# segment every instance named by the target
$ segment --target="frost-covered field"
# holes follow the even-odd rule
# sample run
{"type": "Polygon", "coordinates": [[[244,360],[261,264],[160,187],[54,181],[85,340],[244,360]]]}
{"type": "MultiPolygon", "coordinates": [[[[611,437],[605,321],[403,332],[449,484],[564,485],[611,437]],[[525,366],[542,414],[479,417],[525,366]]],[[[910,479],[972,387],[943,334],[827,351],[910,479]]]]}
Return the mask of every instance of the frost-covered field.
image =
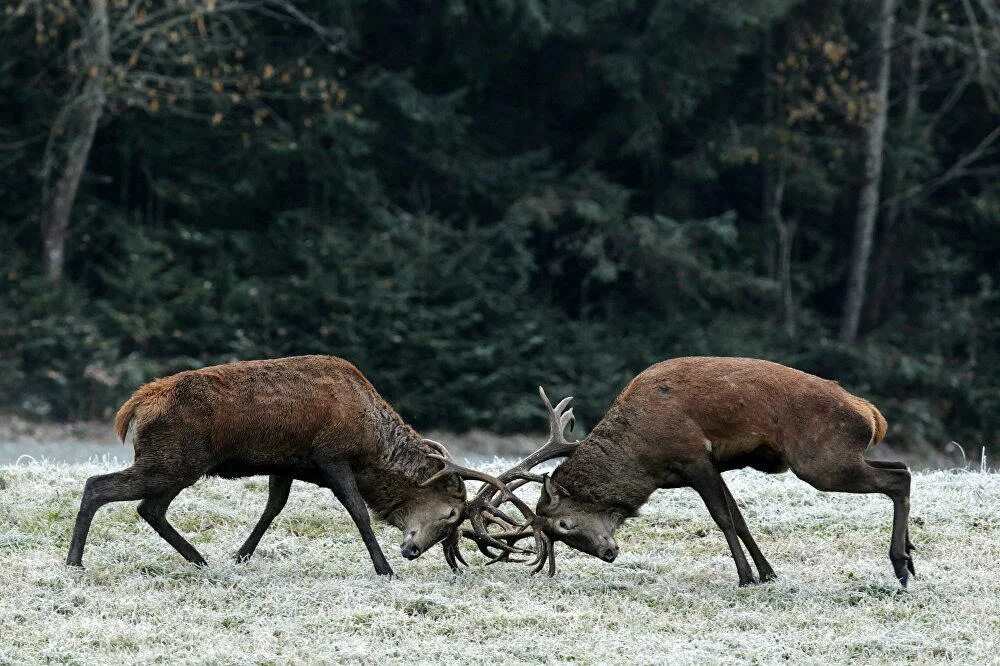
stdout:
{"type": "Polygon", "coordinates": [[[369,662],[526,662],[549,661],[672,663],[741,662],[917,662],[998,663],[1000,653],[1000,476],[974,473],[930,473],[915,475],[912,534],[919,577],[906,593],[897,587],[886,556],[892,505],[884,498],[819,493],[789,475],[771,477],[749,472],[726,475],[761,546],[781,577],[774,583],[739,590],[724,540],[692,490],[661,492],[620,534],[622,554],[612,566],[557,545],[560,570],[556,578],[530,577],[521,565],[479,567],[479,558],[467,547],[472,569],[453,575],[436,549],[411,564],[398,555],[399,533],[383,527],[379,538],[399,578],[377,579],[351,522],[329,492],[296,483],[291,500],[250,563],[238,566],[229,559],[256,521],[267,491],[263,480],[204,480],[173,503],[169,518],[211,562],[205,569],[188,564],[135,515],[134,503],[110,505],[97,514],[85,557],[86,571],[68,571],[62,564],[83,481],[108,465],[39,463],[0,468],[0,663],[51,661],[85,663],[178,662],[227,663],[364,661],[369,662]]]}

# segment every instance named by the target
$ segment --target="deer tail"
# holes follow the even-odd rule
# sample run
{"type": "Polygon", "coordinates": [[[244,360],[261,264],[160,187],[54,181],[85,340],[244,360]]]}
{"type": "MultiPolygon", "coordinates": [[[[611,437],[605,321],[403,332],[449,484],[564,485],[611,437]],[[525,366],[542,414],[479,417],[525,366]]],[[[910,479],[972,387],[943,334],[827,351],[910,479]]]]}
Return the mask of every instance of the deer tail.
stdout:
{"type": "Polygon", "coordinates": [[[128,432],[129,427],[142,400],[142,398],[137,391],[123,404],[117,413],[114,422],[114,427],[120,441],[124,443],[128,432]]]}
{"type": "Polygon", "coordinates": [[[880,411],[873,405],[868,403],[874,418],[874,433],[872,441],[872,446],[882,441],[886,434],[887,430],[887,421],[880,411]]]}
{"type": "Polygon", "coordinates": [[[139,388],[121,407],[115,416],[114,427],[118,437],[124,444],[130,425],[137,416],[150,417],[164,409],[165,405],[165,394],[172,384],[171,378],[153,381],[139,388]]]}

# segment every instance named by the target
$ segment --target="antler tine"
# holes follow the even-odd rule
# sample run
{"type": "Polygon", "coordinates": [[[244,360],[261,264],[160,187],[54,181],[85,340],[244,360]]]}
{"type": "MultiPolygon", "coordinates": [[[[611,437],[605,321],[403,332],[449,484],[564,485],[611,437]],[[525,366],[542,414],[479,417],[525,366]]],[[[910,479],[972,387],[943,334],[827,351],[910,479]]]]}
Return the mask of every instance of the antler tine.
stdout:
{"type": "Polygon", "coordinates": [[[455,528],[442,543],[445,559],[450,568],[454,571],[459,571],[459,563],[465,566],[469,566],[462,555],[459,547],[459,543],[461,535],[457,527],[455,528]]]}
{"type": "Polygon", "coordinates": [[[422,483],[420,487],[425,487],[434,483],[444,476],[454,473],[465,479],[477,480],[494,487],[502,493],[508,500],[514,504],[530,524],[536,517],[526,503],[510,491],[503,481],[484,472],[459,465],[453,461],[438,454],[429,454],[429,457],[440,460],[444,465],[443,469],[422,483]]]}
{"type": "Polygon", "coordinates": [[[449,452],[447,448],[441,443],[428,438],[424,438],[420,441],[428,446],[433,449],[439,454],[443,456],[448,459],[453,459],[449,452]]]}
{"type": "MultiPolygon", "coordinates": [[[[539,464],[551,459],[568,456],[579,445],[579,441],[570,441],[565,438],[565,428],[575,422],[572,408],[566,409],[573,397],[566,397],[553,408],[543,388],[539,386],[539,395],[549,412],[550,436],[547,442],[512,468],[499,475],[497,479],[507,485],[517,479],[530,477],[534,480],[538,480],[538,476],[532,476],[529,471],[539,464]]],[[[472,503],[479,504],[492,501],[496,493],[495,487],[484,486],[480,489],[472,503]]]]}
{"type": "Polygon", "coordinates": [[[553,407],[543,388],[539,387],[538,392],[549,414],[550,436],[544,445],[498,477],[456,464],[450,457],[444,447],[431,440],[426,440],[429,446],[437,448],[439,452],[428,455],[443,462],[443,468],[421,485],[426,486],[435,483],[443,477],[454,473],[465,479],[477,480],[483,482],[475,497],[466,504],[465,513],[474,530],[463,530],[461,534],[475,541],[480,551],[489,558],[491,563],[510,559],[510,554],[531,552],[513,545],[523,538],[533,537],[535,542],[535,559],[528,565],[534,568],[533,573],[543,570],[547,561],[550,575],[555,573],[554,547],[552,541],[540,528],[540,520],[528,506],[513,491],[528,482],[541,482],[542,476],[530,472],[534,467],[545,461],[570,455],[580,443],[566,439],[566,427],[572,428],[575,422],[573,409],[569,407],[572,397],[563,398],[553,407]],[[525,523],[518,523],[498,508],[508,502],[512,502],[525,519],[525,523]],[[503,529],[501,533],[490,533],[486,521],[503,529]],[[498,554],[491,553],[490,548],[500,550],[498,554]],[[511,534],[511,528],[520,530],[511,534]]]}
{"type": "Polygon", "coordinates": [[[563,399],[554,407],[552,405],[545,392],[543,387],[539,386],[538,392],[545,405],[549,412],[550,428],[550,440],[565,441],[564,432],[567,425],[574,420],[572,409],[570,409],[564,413],[564,411],[573,398],[570,396],[563,399]]]}
{"type": "Polygon", "coordinates": [[[548,561],[548,576],[553,577],[556,571],[554,545],[554,541],[540,530],[536,529],[532,535],[535,537],[537,554],[535,559],[526,565],[532,568],[531,574],[533,575],[541,571],[545,566],[548,561]]]}

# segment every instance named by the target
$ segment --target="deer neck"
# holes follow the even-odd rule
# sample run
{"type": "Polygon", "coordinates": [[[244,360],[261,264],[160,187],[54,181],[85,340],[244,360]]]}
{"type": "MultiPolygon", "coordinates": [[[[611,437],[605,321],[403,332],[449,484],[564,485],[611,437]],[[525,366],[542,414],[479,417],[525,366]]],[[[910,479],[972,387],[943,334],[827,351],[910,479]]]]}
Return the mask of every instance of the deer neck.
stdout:
{"type": "Polygon", "coordinates": [[[359,490],[371,510],[382,519],[388,519],[404,510],[420,491],[419,485],[439,470],[441,464],[429,457],[418,433],[410,426],[382,399],[374,400],[370,412],[373,435],[372,442],[367,447],[355,472],[358,478],[359,490]]]}
{"type": "Polygon", "coordinates": [[[602,428],[604,420],[581,443],[578,448],[554,472],[551,478],[566,489],[570,495],[600,507],[630,516],[634,515],[657,488],[654,478],[635,456],[636,448],[628,430],[617,428],[602,428]]]}

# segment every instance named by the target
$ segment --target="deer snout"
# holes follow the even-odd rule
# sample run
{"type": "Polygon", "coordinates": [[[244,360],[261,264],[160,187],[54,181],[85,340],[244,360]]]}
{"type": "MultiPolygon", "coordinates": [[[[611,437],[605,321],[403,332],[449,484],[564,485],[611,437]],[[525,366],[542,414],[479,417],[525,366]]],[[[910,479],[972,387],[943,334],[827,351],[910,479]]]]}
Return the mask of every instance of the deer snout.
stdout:
{"type": "Polygon", "coordinates": [[[409,532],[401,545],[401,554],[406,558],[412,560],[418,557],[421,553],[421,549],[414,541],[416,537],[416,531],[409,532]]]}
{"type": "Polygon", "coordinates": [[[619,553],[619,548],[613,539],[606,536],[604,536],[602,545],[598,550],[598,556],[603,560],[610,563],[616,559],[619,553]]]}

